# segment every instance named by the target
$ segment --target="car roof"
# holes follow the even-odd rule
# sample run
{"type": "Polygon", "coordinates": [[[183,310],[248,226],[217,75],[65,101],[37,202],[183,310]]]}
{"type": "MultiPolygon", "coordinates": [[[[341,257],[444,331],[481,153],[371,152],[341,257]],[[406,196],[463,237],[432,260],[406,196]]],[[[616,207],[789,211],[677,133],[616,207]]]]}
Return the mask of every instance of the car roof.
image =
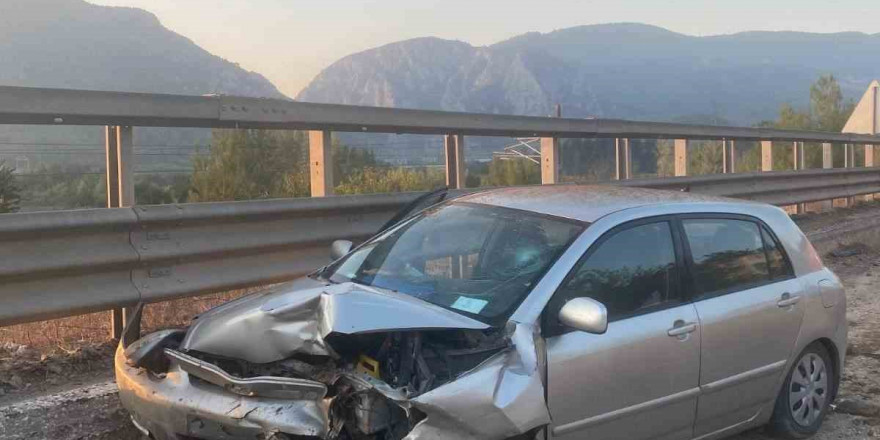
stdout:
{"type": "Polygon", "coordinates": [[[703,203],[712,204],[717,208],[719,204],[754,204],[754,202],[687,192],[660,190],[609,185],[585,185],[563,184],[491,189],[459,197],[456,201],[482,204],[529,211],[592,223],[608,214],[627,209],[652,205],[687,204],[703,203]]]}

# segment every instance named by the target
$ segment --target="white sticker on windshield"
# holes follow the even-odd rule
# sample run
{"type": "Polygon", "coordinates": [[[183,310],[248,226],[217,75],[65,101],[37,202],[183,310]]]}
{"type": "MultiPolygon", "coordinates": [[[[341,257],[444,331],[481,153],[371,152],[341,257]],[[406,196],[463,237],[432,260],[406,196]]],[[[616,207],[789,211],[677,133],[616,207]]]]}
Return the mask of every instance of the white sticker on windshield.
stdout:
{"type": "Polygon", "coordinates": [[[479,314],[488,303],[488,301],[461,296],[451,305],[452,308],[463,311],[475,314],[479,314]]]}

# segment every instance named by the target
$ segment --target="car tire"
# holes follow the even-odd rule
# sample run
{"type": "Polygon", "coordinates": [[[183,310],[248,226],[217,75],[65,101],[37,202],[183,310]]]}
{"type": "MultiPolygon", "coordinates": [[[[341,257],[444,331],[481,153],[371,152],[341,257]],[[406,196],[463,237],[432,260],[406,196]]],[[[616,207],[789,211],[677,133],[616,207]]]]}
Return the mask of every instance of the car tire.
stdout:
{"type": "Polygon", "coordinates": [[[805,439],[817,433],[821,426],[836,392],[838,377],[827,349],[820,343],[816,342],[807,347],[797,358],[788,374],[777,398],[772,417],[768,426],[770,433],[778,438],[793,439],[805,439]]]}

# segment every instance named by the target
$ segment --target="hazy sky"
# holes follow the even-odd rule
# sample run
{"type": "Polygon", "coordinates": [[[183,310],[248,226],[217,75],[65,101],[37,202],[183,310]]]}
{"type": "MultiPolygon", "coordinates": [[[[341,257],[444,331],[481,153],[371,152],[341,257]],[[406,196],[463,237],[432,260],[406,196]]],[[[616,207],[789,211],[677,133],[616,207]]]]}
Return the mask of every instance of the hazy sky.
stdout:
{"type": "Polygon", "coordinates": [[[165,26],[191,39],[209,51],[266,76],[286,94],[293,96],[326,66],[346,55],[398,40],[424,36],[434,36],[465,41],[475,45],[486,45],[529,31],[545,32],[577,25],[616,22],[643,22],[694,35],[726,34],[746,30],[793,30],[815,32],[859,31],[880,34],[880,0],[507,0],[143,0],[88,0],[96,4],[139,7],[155,13],[165,26]]]}

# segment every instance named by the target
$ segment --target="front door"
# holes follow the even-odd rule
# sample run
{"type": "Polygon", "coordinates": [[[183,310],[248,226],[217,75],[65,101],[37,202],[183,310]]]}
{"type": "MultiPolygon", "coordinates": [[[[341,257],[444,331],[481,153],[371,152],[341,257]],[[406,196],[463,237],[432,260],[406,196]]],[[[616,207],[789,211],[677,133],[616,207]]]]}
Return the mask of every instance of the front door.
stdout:
{"type": "Polygon", "coordinates": [[[793,349],[804,313],[803,284],[795,277],[787,258],[777,240],[764,225],[751,218],[686,218],[681,223],[689,246],[696,305],[702,331],[702,343],[700,385],[702,393],[699,400],[695,435],[700,436],[738,428],[756,418],[761,410],[772,411],[771,405],[778,392],[777,386],[793,349]]]}
{"type": "Polygon", "coordinates": [[[674,235],[671,221],[660,219],[626,225],[610,232],[591,247],[556,293],[545,311],[543,330],[547,339],[548,385],[548,400],[553,422],[550,433],[553,438],[601,440],[606,439],[691,439],[697,402],[700,361],[700,331],[695,306],[682,301],[680,285],[681,250],[679,238],[674,235]],[[605,334],[590,334],[564,327],[558,320],[558,311],[566,301],[575,297],[590,297],[604,304],[609,312],[609,326],[605,334]]]}

